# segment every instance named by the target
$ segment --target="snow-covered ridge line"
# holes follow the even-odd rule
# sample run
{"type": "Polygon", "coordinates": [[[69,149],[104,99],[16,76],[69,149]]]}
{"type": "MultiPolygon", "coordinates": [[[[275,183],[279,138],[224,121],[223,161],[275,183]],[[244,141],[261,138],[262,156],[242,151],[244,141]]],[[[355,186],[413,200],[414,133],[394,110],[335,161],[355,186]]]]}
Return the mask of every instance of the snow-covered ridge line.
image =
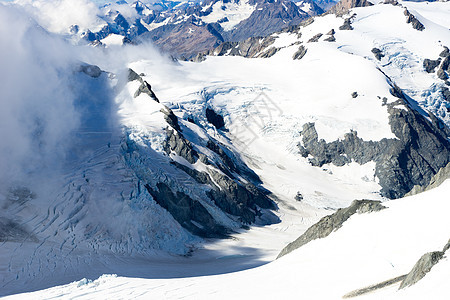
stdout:
{"type": "MultiPolygon", "coordinates": [[[[439,26],[425,19],[418,13],[428,5],[404,2],[400,4],[380,4],[370,7],[350,9],[357,3],[346,8],[347,13],[340,17],[330,14],[312,19],[302,24],[264,38],[251,38],[242,42],[224,43],[215,49],[198,55],[195,60],[200,61],[212,59],[208,56],[241,56],[249,58],[265,58],[276,62],[292,53],[292,60],[300,60],[297,66],[307,72],[318,72],[319,68],[311,71],[308,67],[311,61],[329,56],[336,56],[345,53],[363,59],[369,68],[374,68],[389,83],[390,96],[399,100],[395,103],[388,97],[376,96],[388,110],[391,135],[387,134],[379,138],[383,146],[379,146],[378,139],[361,137],[361,131],[353,127],[339,136],[328,138],[330,129],[321,129],[321,124],[313,124],[313,130],[303,127],[303,136],[299,143],[300,154],[310,160],[313,165],[320,166],[331,162],[339,166],[353,160],[362,163],[373,160],[379,162],[376,172],[383,190],[383,195],[392,198],[400,197],[413,188],[405,182],[418,180],[417,185],[426,186],[433,175],[448,163],[448,141],[450,120],[447,81],[449,55],[447,46],[450,42],[450,35],[439,26]],[[403,151],[422,152],[426,158],[422,161],[423,155],[407,154],[407,166],[438,163],[429,170],[399,167],[403,151]],[[420,136],[426,139],[434,134],[439,142],[420,142],[409,144],[412,139],[421,140],[420,136]],[[412,11],[419,17],[411,27],[411,13],[404,7],[413,7],[412,11]],[[406,135],[400,130],[404,121],[412,131],[406,135]],[[440,60],[430,60],[427,56],[440,51],[440,60]],[[440,145],[434,150],[424,148],[420,151],[420,145],[440,145]],[[392,157],[399,162],[388,167],[380,161],[392,161],[392,157]],[[429,45],[418,45],[417,40],[427,39],[429,45]],[[420,19],[426,25],[426,29],[417,26],[420,19]],[[397,33],[390,33],[393,26],[399,29],[397,33]],[[424,78],[425,85],[414,78],[424,78]],[[391,22],[383,21],[385,16],[389,16],[391,22]],[[388,176],[389,172],[395,172],[397,176],[388,176]],[[440,69],[433,76],[434,68],[440,69]],[[436,62],[433,68],[429,67],[432,62],[436,62]],[[429,136],[428,130],[435,132],[429,136]],[[394,146],[399,140],[401,145],[394,146]],[[419,64],[417,56],[421,56],[419,64]]],[[[368,83],[345,82],[356,87],[352,95],[356,102],[361,96],[357,84],[364,86],[368,83]]],[[[442,13],[448,13],[449,4],[435,3],[436,7],[447,7],[442,13]]],[[[326,68],[333,68],[334,62],[330,62],[326,68]]]]}

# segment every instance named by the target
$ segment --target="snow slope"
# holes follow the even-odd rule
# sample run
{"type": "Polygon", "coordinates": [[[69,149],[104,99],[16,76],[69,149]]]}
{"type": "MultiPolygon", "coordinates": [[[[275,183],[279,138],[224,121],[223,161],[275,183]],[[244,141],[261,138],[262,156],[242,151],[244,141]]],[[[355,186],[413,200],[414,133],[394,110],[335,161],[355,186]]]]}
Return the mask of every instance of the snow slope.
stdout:
{"type": "MultiPolygon", "coordinates": [[[[57,67],[58,72],[71,74],[68,80],[75,91],[73,104],[80,115],[80,127],[66,138],[74,143],[62,163],[62,171],[53,176],[29,176],[21,183],[29,186],[39,197],[25,205],[18,203],[8,206],[1,215],[22,222],[31,233],[28,242],[9,241],[0,243],[0,291],[2,295],[39,289],[111,273],[120,277],[103,277],[94,283],[81,282],[27,296],[34,298],[57,296],[66,297],[66,293],[91,298],[95,296],[175,298],[185,296],[192,298],[258,296],[263,298],[299,295],[321,298],[338,298],[350,291],[406,273],[424,252],[441,249],[448,239],[445,196],[449,188],[448,183],[429,193],[387,203],[390,209],[375,214],[355,216],[340,230],[324,240],[315,241],[292,254],[269,264],[282,248],[324,215],[359,198],[382,199],[373,161],[361,166],[353,162],[342,167],[331,165],[315,168],[297,152],[302,126],[308,122],[315,122],[319,137],[327,141],[339,139],[353,129],[365,140],[379,141],[384,138],[395,138],[389,125],[387,108],[382,103],[382,97],[389,103],[396,99],[390,92],[391,85],[378,67],[426,109],[442,111],[444,101],[428,102],[427,92],[443,84],[432,74],[426,74],[420,66],[424,58],[436,58],[444,45],[450,45],[449,32],[437,24],[448,14],[448,3],[414,4],[410,7],[427,26],[422,35],[407,24],[401,8],[383,4],[354,10],[353,31],[336,30],[344,21],[332,15],[317,18],[314,23],[302,29],[302,36],[287,32],[277,34],[274,46],[281,49],[271,58],[209,57],[201,63],[167,61],[143,48],[132,55],[128,52],[116,52],[114,63],[122,64],[115,74],[104,72],[95,78],[72,67],[79,62],[57,67]],[[266,189],[272,192],[278,206],[275,214],[282,222],[267,226],[255,225],[247,231],[239,229],[239,220],[220,210],[202,194],[208,189],[171,164],[175,161],[195,170],[205,171],[207,166],[200,162],[191,165],[183,157],[163,152],[167,123],[162,112],[164,105],[173,110],[186,137],[196,149],[212,158],[214,154],[203,146],[212,137],[236,154],[235,162],[242,162],[257,173],[266,189]],[[191,234],[145,192],[143,178],[149,183],[165,182],[203,202],[219,222],[236,230],[228,240],[203,240],[191,234]],[[157,103],[145,94],[134,97],[139,81],[126,82],[123,77],[129,66],[150,83],[161,103],[157,103]],[[224,116],[226,130],[217,130],[204,116],[207,107],[224,116]],[[307,41],[318,33],[327,34],[334,27],[336,43],[307,41]],[[302,60],[291,60],[300,40],[309,51],[302,60]],[[383,49],[387,55],[381,62],[376,61],[370,50],[375,46],[383,49]],[[231,274],[219,275],[255,267],[259,268],[231,274]],[[302,201],[294,200],[298,192],[304,197],[302,201]]],[[[438,284],[449,263],[445,260],[416,287],[425,286],[416,293],[425,293],[438,284]]],[[[409,296],[415,287],[398,293],[386,290],[387,296],[409,296]]],[[[97,62],[103,69],[110,70],[109,56],[97,62]]],[[[0,201],[10,199],[8,187],[2,187],[0,201]]],[[[436,299],[448,292],[444,286],[437,286],[436,299]]],[[[49,64],[51,55],[40,59],[49,64]]],[[[448,115],[438,115],[448,124],[448,115]]],[[[38,39],[46,41],[45,34],[38,39]]]]}
{"type": "MultiPolygon", "coordinates": [[[[449,208],[448,194],[450,189],[450,181],[446,180],[439,188],[417,195],[383,204],[389,208],[379,212],[352,216],[343,227],[326,238],[313,241],[276,261],[261,267],[236,273],[213,276],[175,279],[162,279],[154,280],[120,277],[105,275],[92,282],[83,280],[66,285],[34,293],[12,296],[5,299],[28,299],[58,297],[75,297],[81,299],[109,298],[138,299],[158,298],[165,299],[212,299],[246,298],[271,299],[277,298],[290,299],[301,297],[308,299],[340,299],[347,292],[386,280],[409,272],[413,265],[425,252],[441,250],[448,240],[450,221],[447,215],[449,208]]],[[[357,299],[447,299],[450,295],[450,288],[447,283],[449,272],[449,260],[445,257],[415,286],[398,291],[398,284],[360,297],[357,299]]]]}

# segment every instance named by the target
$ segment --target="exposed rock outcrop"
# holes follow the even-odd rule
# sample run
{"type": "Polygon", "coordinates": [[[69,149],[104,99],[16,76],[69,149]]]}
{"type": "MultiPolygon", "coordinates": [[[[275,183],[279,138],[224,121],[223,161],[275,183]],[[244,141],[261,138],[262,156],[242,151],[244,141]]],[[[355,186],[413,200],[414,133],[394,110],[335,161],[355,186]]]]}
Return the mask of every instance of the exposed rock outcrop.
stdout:
{"type": "Polygon", "coordinates": [[[407,16],[407,21],[406,21],[408,24],[411,23],[412,27],[417,30],[420,31],[424,30],[425,28],[425,26],[412,14],[405,8],[404,15],[407,16]]]}
{"type": "Polygon", "coordinates": [[[430,252],[423,255],[418,261],[410,272],[406,276],[401,283],[399,289],[402,289],[413,285],[422,279],[432,268],[436,264],[437,264],[444,254],[444,252],[438,251],[430,252]]]}
{"type": "Polygon", "coordinates": [[[167,137],[164,147],[165,151],[169,154],[172,151],[178,155],[186,159],[190,164],[195,164],[199,158],[199,156],[196,150],[194,150],[190,142],[183,137],[181,133],[173,130],[166,129],[167,137]]]}
{"type": "Polygon", "coordinates": [[[207,173],[195,170],[174,162],[176,166],[184,171],[192,177],[199,183],[209,185],[211,188],[206,194],[219,208],[231,215],[238,217],[240,221],[246,224],[254,223],[257,217],[261,215],[260,209],[274,209],[276,204],[268,197],[266,192],[263,191],[254,185],[248,182],[244,183],[231,179],[227,176],[211,169],[207,173]]]}
{"type": "Polygon", "coordinates": [[[440,169],[432,178],[428,184],[421,186],[417,185],[409,192],[404,196],[409,196],[421,193],[422,192],[430,190],[437,187],[450,177],[450,163],[448,163],[446,167],[440,169]]]}
{"type": "Polygon", "coordinates": [[[287,245],[280,253],[277,258],[279,258],[299,248],[313,240],[326,237],[341,227],[343,223],[356,213],[362,214],[360,213],[376,212],[386,208],[379,201],[363,200],[356,200],[348,207],[339,209],[334,213],[324,217],[318,222],[306,230],[306,232],[293,242],[287,245]]]}
{"type": "Polygon", "coordinates": [[[319,33],[315,35],[307,41],[309,42],[307,43],[314,42],[318,42],[320,38],[321,38],[323,34],[321,33],[319,33]]]}
{"type": "Polygon", "coordinates": [[[364,288],[355,290],[344,295],[342,298],[345,299],[356,297],[362,295],[381,289],[392,285],[402,281],[406,278],[406,275],[402,275],[397,277],[381,282],[377,284],[371,285],[364,288]]]}
{"type": "Polygon", "coordinates": [[[438,60],[424,59],[423,66],[426,72],[430,73],[434,73],[435,72],[435,68],[440,65],[441,60],[439,58],[438,60]]]}
{"type": "Polygon", "coordinates": [[[413,285],[419,281],[431,270],[434,265],[436,265],[450,247],[450,240],[444,247],[442,251],[429,252],[423,255],[408,274],[402,275],[364,288],[355,290],[344,295],[343,297],[344,299],[356,297],[365,294],[390,286],[401,281],[399,289],[405,288],[409,286],[413,285]]]}
{"type": "Polygon", "coordinates": [[[341,16],[348,12],[351,8],[372,6],[374,4],[366,0],[342,0],[339,2],[328,11],[328,13],[336,14],[337,16],[341,16]]]}
{"type": "Polygon", "coordinates": [[[151,98],[158,103],[160,102],[159,100],[153,91],[150,84],[146,81],[132,69],[128,69],[128,80],[129,82],[133,81],[138,80],[141,84],[138,89],[134,94],[134,98],[136,98],[143,93],[148,95],[151,98]]]}
{"type": "Polygon", "coordinates": [[[307,48],[305,46],[301,45],[300,45],[298,50],[293,54],[293,59],[295,60],[299,60],[303,58],[307,52],[307,48]]]}
{"type": "Polygon", "coordinates": [[[205,114],[206,114],[207,121],[212,124],[212,125],[218,129],[223,129],[225,125],[224,119],[223,118],[220,114],[216,113],[213,109],[209,108],[206,108],[205,114]]]}
{"type": "Polygon", "coordinates": [[[374,55],[377,60],[380,61],[384,56],[384,55],[381,50],[377,48],[373,48],[371,51],[374,55]]]}
{"type": "Polygon", "coordinates": [[[225,237],[229,232],[225,227],[218,225],[214,219],[204,206],[198,201],[194,200],[188,195],[182,192],[178,191],[174,193],[169,186],[163,183],[158,183],[156,188],[152,189],[148,184],[144,186],[158,204],[169,212],[177,222],[192,233],[202,237],[225,237]]]}
{"type": "Polygon", "coordinates": [[[171,109],[166,106],[163,107],[165,108],[160,111],[164,114],[165,121],[173,128],[177,131],[180,132],[182,131],[179,124],[177,116],[175,115],[171,109]]]}
{"type": "MultiPolygon", "coordinates": [[[[383,139],[379,141],[365,141],[358,137],[355,131],[346,134],[344,139],[328,143],[319,139],[313,123],[308,123],[303,126],[302,137],[302,144],[299,144],[299,152],[304,157],[313,156],[308,161],[315,166],[321,166],[330,162],[340,167],[352,161],[362,164],[372,161],[376,162],[376,168],[375,173],[382,188],[381,195],[392,199],[402,197],[416,185],[424,186],[428,184],[433,176],[450,162],[450,143],[447,138],[448,134],[448,128],[431,114],[431,122],[409,106],[406,100],[400,99],[387,105],[390,126],[397,139],[383,139]],[[396,108],[397,105],[404,105],[407,109],[396,108]]],[[[402,97],[401,90],[393,88],[392,94],[402,97]]]]}
{"type": "Polygon", "coordinates": [[[344,20],[344,24],[339,27],[339,30],[353,30],[353,27],[351,25],[351,18],[347,18],[344,20]]]}

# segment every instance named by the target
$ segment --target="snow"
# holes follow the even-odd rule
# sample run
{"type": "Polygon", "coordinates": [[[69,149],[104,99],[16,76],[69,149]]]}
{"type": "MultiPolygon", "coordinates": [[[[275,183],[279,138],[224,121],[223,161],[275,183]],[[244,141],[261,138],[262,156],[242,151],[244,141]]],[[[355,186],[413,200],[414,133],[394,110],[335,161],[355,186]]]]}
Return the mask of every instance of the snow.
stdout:
{"type": "MultiPolygon", "coordinates": [[[[108,79],[106,73],[92,82],[78,74],[72,83],[85,91],[76,98],[85,118],[62,174],[58,179],[44,177],[38,182],[52,187],[33,203],[17,213],[40,238],[40,244],[4,243],[0,245],[0,268],[2,293],[56,287],[30,294],[11,296],[17,299],[58,297],[103,298],[182,298],[292,298],[295,294],[310,299],[336,299],[348,292],[407,273],[424,252],[440,250],[448,240],[449,180],[439,188],[423,194],[383,204],[390,208],[377,213],[353,216],[342,228],[325,239],[314,241],[282,259],[274,261],[280,250],[323,216],[358,199],[381,200],[374,161],[361,166],[353,162],[342,167],[327,164],[321,168],[313,167],[299,155],[297,145],[301,140],[300,133],[305,122],[314,122],[320,139],[330,142],[341,138],[352,129],[363,139],[377,141],[386,138],[395,138],[389,126],[387,108],[381,104],[384,96],[389,103],[397,99],[389,93],[390,84],[379,68],[424,108],[437,109],[443,104],[436,98],[440,87],[434,74],[426,74],[420,67],[424,58],[436,58],[444,45],[450,45],[448,26],[449,5],[442,3],[404,3],[427,26],[423,33],[416,31],[405,21],[402,8],[386,5],[355,9],[354,31],[339,31],[344,19],[328,15],[303,28],[300,40],[309,51],[300,61],[291,59],[298,47],[296,34],[280,33],[273,46],[283,48],[269,59],[248,59],[240,57],[209,57],[202,63],[161,61],[160,57],[147,54],[144,59],[133,59],[128,65],[150,83],[162,104],[157,103],[144,94],[133,96],[140,83],[136,81],[128,83],[108,79]],[[130,170],[130,165],[150,182],[162,180],[183,182],[182,190],[193,195],[203,188],[186,175],[175,172],[162,147],[165,136],[164,105],[169,106],[179,118],[185,135],[197,148],[200,141],[212,137],[239,153],[242,160],[260,176],[264,187],[272,192],[280,209],[274,213],[282,222],[268,226],[256,225],[247,230],[239,230],[228,240],[200,240],[183,229],[170,214],[145,195],[143,184],[130,170]],[[219,131],[205,120],[204,107],[211,107],[224,117],[228,131],[219,131]],[[327,34],[334,27],[337,42],[307,43],[317,33],[327,34]],[[140,151],[124,159],[122,153],[127,142],[135,142],[140,151]],[[379,47],[387,55],[379,63],[371,52],[372,47],[379,47]],[[112,220],[97,220],[96,215],[110,215],[112,220]],[[299,191],[305,198],[300,202],[293,199],[299,191]],[[114,124],[108,124],[108,113],[113,113],[114,124]],[[196,125],[186,121],[187,117],[194,117],[196,125]],[[25,265],[22,257],[31,257],[25,265]],[[102,274],[118,274],[98,278],[102,274]],[[358,98],[350,97],[356,90],[358,98]],[[73,284],[58,286],[76,280],[73,284]]],[[[450,294],[444,278],[448,278],[448,259],[444,259],[416,286],[397,293],[396,286],[365,296],[369,298],[414,297],[437,299],[450,294]]],[[[207,22],[227,17],[231,20],[223,26],[229,31],[255,8],[244,2],[228,3],[225,13],[217,2],[207,22]]],[[[205,200],[201,200],[218,221],[235,228],[239,225],[205,200]]],[[[195,170],[206,170],[207,166],[200,162],[193,165],[171,152],[170,158],[195,170]]],[[[114,42],[116,35],[105,38],[114,42]]]]}
{"type": "Polygon", "coordinates": [[[110,34],[105,38],[100,41],[107,46],[118,46],[123,45],[123,41],[124,37],[120,35],[116,34],[110,34]]]}
{"type": "Polygon", "coordinates": [[[221,23],[220,24],[225,31],[230,31],[239,23],[243,20],[247,19],[254,11],[255,7],[250,4],[248,0],[244,0],[240,1],[232,1],[224,3],[223,1],[219,1],[215,3],[212,7],[212,12],[206,16],[202,16],[201,20],[206,23],[213,23],[218,21],[226,17],[228,18],[228,21],[221,23]],[[226,9],[222,9],[223,6],[226,9]]]}
{"type": "Polygon", "coordinates": [[[303,1],[298,2],[294,3],[303,11],[307,13],[311,11],[312,9],[312,8],[311,4],[303,1]]]}
{"type": "MultiPolygon", "coordinates": [[[[375,213],[354,215],[339,229],[326,238],[313,241],[278,260],[257,268],[234,273],[201,277],[170,279],[144,279],[109,276],[103,276],[91,283],[77,282],[33,293],[8,297],[4,299],[26,299],[56,297],[76,297],[81,299],[106,298],[140,299],[153,298],[175,299],[182,298],[200,299],[221,298],[247,298],[270,299],[279,298],[290,299],[299,295],[308,299],[339,299],[348,292],[404,274],[408,273],[417,260],[426,252],[441,250],[448,240],[448,230],[450,223],[447,213],[450,208],[447,195],[450,189],[450,181],[446,180],[440,187],[425,193],[386,203],[387,209],[375,213]]],[[[449,273],[449,260],[446,258],[441,261],[415,286],[398,291],[398,284],[360,297],[360,299],[443,299],[450,295],[450,286],[446,284],[449,273]]]]}

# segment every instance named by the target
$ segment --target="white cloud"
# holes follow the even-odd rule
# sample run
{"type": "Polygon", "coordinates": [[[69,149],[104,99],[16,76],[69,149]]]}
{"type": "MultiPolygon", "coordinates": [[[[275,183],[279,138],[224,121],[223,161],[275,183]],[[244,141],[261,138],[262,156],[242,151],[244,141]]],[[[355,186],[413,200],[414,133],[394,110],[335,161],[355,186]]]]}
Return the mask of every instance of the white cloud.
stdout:
{"type": "Polygon", "coordinates": [[[73,106],[74,96],[69,87],[69,81],[67,69],[73,68],[73,63],[71,51],[68,45],[48,34],[33,21],[16,8],[0,4],[0,141],[0,180],[11,179],[22,174],[47,166],[49,167],[63,156],[68,134],[78,125],[78,118],[73,106]]]}
{"type": "Polygon", "coordinates": [[[71,25],[77,25],[82,29],[83,29],[100,27],[106,23],[98,17],[99,9],[96,4],[89,0],[16,0],[15,3],[20,5],[39,22],[39,24],[51,32],[60,33],[67,33],[71,25]]]}

